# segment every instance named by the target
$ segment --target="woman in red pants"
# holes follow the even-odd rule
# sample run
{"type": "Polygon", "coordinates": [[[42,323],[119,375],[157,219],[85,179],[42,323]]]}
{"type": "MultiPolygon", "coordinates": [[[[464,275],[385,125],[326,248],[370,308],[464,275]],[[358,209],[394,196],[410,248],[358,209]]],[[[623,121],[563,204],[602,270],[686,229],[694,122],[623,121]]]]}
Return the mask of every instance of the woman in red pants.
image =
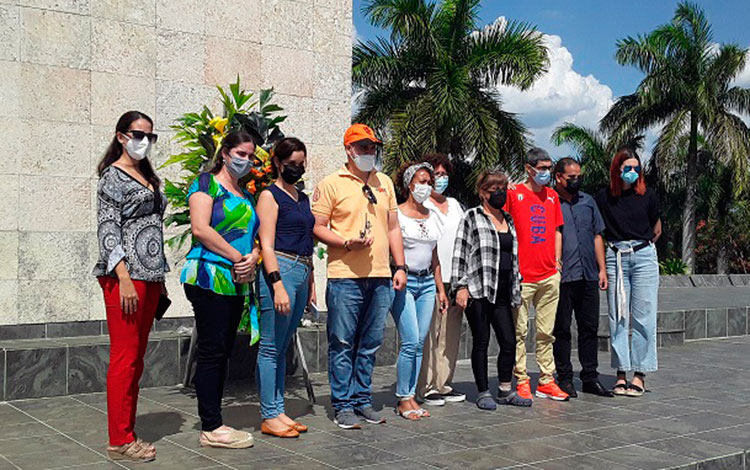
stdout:
{"type": "Polygon", "coordinates": [[[110,341],[110,360],[107,378],[107,399],[109,438],[108,455],[111,460],[150,461],[156,458],[156,450],[154,446],[137,438],[134,429],[140,378],[142,374],[148,338],[161,293],[167,293],[164,284],[165,274],[169,269],[163,252],[163,227],[162,218],[167,199],[159,190],[160,182],[147,156],[157,139],[151,119],[143,113],[131,111],[121,116],[116,126],[116,133],[98,167],[99,179],[98,189],[97,232],[100,256],[93,271],[103,290],[110,341]]]}

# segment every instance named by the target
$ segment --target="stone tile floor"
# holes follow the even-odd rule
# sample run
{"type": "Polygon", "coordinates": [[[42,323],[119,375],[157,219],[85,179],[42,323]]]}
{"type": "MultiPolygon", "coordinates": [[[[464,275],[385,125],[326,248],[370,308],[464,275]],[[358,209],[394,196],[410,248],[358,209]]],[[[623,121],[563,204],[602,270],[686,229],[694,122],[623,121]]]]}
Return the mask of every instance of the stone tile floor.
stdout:
{"type": "MultiPolygon", "coordinates": [[[[651,392],[640,399],[607,399],[585,395],[566,403],[538,400],[531,409],[502,407],[495,412],[481,412],[472,404],[475,394],[469,363],[461,363],[456,374],[456,388],[469,393],[469,402],[430,409],[434,417],[411,423],[393,415],[394,367],[377,368],[375,376],[376,406],[383,407],[389,423],[351,431],[339,430],[330,421],[326,376],[314,375],[318,404],[310,406],[298,378],[291,379],[287,411],[312,428],[298,440],[276,440],[258,434],[259,410],[254,385],[236,382],[229,385],[224,413],[227,424],[254,431],[256,443],[253,449],[237,451],[200,448],[197,441],[199,424],[193,390],[171,386],[142,390],[137,427],[140,436],[158,445],[158,461],[138,467],[146,469],[296,469],[305,470],[365,467],[369,469],[485,469],[518,468],[542,470],[567,469],[750,469],[750,360],[750,337],[692,343],[660,350],[661,371],[646,377],[651,392]]],[[[0,404],[0,470],[69,468],[93,470],[129,467],[105,461],[106,436],[106,396],[99,393],[55,398],[16,401],[0,404]]],[[[600,362],[608,365],[608,355],[601,353],[600,362]]],[[[614,378],[609,374],[602,379],[610,385],[614,378]]]]}

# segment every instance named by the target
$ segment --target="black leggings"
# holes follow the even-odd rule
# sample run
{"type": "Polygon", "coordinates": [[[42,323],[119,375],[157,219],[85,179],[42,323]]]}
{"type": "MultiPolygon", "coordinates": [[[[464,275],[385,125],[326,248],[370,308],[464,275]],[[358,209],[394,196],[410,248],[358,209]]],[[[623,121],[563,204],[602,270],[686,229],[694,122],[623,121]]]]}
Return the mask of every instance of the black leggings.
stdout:
{"type": "Polygon", "coordinates": [[[466,311],[466,315],[472,335],[472,341],[471,364],[477,388],[480,393],[488,390],[488,350],[490,339],[490,326],[494,329],[500,350],[497,361],[499,382],[511,382],[515,360],[515,351],[516,347],[514,319],[510,305],[507,301],[500,304],[493,304],[484,298],[472,300],[466,311]]]}
{"type": "Polygon", "coordinates": [[[229,358],[233,348],[237,330],[242,316],[245,297],[234,295],[221,295],[208,290],[185,283],[184,288],[187,297],[193,307],[197,332],[196,367],[194,381],[198,403],[198,410],[202,423],[202,430],[209,432],[223,426],[221,406],[229,358]]]}

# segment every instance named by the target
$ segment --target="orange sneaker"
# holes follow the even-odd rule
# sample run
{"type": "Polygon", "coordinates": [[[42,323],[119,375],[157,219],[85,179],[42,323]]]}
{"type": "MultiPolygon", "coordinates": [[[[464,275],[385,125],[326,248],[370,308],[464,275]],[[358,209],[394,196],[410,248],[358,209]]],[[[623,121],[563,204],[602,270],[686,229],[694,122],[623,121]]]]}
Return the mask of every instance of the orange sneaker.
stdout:
{"type": "Polygon", "coordinates": [[[569,401],[569,396],[567,393],[560,389],[558,385],[553,381],[546,384],[538,384],[536,391],[536,396],[542,398],[549,398],[556,401],[569,401]]]}
{"type": "Polygon", "coordinates": [[[529,400],[533,400],[533,396],[531,392],[530,384],[530,380],[523,381],[518,383],[516,391],[519,397],[529,400]]]}

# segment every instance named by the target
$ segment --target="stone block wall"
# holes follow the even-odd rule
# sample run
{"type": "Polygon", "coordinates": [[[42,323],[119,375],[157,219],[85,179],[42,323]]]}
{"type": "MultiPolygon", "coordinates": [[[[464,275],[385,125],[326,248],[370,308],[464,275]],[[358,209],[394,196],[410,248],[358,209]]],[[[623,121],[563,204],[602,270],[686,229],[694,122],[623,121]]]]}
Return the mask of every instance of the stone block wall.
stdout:
{"type": "MultiPolygon", "coordinates": [[[[96,165],[113,135],[117,118],[127,110],[138,109],[152,116],[160,139],[152,159],[157,166],[176,150],[169,127],[181,113],[200,110],[204,103],[220,112],[215,85],[227,85],[239,75],[244,86],[253,91],[272,86],[288,117],[282,129],[308,143],[311,185],[344,162],[341,139],[350,119],[352,2],[343,0],[0,0],[0,148],[0,308],[0,325],[95,320],[104,318],[100,289],[90,273],[97,256],[95,213],[96,165]]],[[[186,316],[191,314],[177,281],[180,253],[172,253],[169,287],[176,304],[168,315],[186,316]]],[[[318,288],[322,294],[324,269],[318,269],[318,288]]],[[[159,175],[173,178],[179,175],[168,169],[159,175]]]]}

